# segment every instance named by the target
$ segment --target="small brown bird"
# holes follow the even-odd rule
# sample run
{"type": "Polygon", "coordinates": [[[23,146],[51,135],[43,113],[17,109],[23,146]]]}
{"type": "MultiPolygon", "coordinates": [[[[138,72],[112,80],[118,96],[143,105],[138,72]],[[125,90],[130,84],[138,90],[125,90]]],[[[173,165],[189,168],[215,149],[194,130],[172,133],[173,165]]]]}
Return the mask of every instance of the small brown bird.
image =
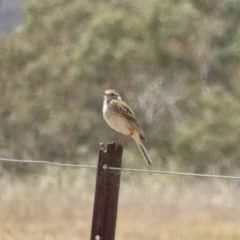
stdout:
{"type": "Polygon", "coordinates": [[[104,95],[103,110],[103,116],[106,121],[111,128],[120,133],[125,134],[120,139],[116,141],[117,145],[122,143],[131,137],[134,139],[145,160],[148,166],[152,163],[151,159],[146,149],[141,140],[147,140],[142,129],[135,117],[135,115],[131,108],[124,102],[122,100],[119,94],[114,90],[107,90],[103,93],[104,95]]]}

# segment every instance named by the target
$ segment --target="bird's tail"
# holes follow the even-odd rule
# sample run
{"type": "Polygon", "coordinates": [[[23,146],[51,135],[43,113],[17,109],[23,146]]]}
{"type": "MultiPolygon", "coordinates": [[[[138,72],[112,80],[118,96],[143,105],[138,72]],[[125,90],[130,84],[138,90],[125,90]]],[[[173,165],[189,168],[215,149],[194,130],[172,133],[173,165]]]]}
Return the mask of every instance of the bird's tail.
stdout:
{"type": "Polygon", "coordinates": [[[137,138],[139,139],[134,138],[137,145],[145,160],[147,165],[151,165],[152,163],[151,159],[145,147],[141,141],[139,137],[137,138]]]}

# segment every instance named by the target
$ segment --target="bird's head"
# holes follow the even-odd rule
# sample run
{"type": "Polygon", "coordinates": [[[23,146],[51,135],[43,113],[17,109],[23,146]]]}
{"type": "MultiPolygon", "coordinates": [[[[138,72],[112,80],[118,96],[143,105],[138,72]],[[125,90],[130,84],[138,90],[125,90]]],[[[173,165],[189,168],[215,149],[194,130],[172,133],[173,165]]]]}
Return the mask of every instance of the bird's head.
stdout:
{"type": "Polygon", "coordinates": [[[110,100],[117,100],[121,101],[122,100],[119,94],[114,90],[105,90],[107,91],[103,92],[104,98],[109,101],[110,100]]]}

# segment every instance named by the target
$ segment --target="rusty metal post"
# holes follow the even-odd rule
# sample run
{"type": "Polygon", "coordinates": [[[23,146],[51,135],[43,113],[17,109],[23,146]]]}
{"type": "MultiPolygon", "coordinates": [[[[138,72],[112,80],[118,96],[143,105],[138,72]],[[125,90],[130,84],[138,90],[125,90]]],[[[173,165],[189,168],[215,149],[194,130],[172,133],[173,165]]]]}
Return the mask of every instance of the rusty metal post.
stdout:
{"type": "Polygon", "coordinates": [[[98,166],[97,171],[96,181],[95,196],[93,214],[92,223],[91,240],[114,240],[115,236],[115,232],[117,215],[118,199],[120,184],[120,177],[121,171],[110,170],[106,167],[114,167],[121,168],[122,156],[123,148],[120,144],[116,150],[116,144],[112,143],[107,145],[106,151],[102,151],[103,143],[99,150],[98,166]]]}

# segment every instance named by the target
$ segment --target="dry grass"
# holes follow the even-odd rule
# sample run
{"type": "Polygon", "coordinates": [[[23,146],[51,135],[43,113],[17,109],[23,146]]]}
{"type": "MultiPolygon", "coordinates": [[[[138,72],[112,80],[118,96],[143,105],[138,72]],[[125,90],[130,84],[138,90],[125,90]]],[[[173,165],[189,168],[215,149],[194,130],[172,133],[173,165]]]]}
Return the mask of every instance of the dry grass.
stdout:
{"type": "MultiPolygon", "coordinates": [[[[240,239],[240,206],[239,202],[240,188],[237,182],[197,179],[187,178],[183,179],[167,176],[123,173],[122,177],[116,236],[116,240],[149,240],[153,239],[170,240],[223,240],[240,239]]],[[[1,195],[0,200],[0,240],[7,240],[49,240],[56,239],[61,240],[90,239],[90,235],[95,179],[95,170],[69,170],[68,172],[63,171],[53,173],[47,176],[32,176],[24,179],[4,177],[0,180],[1,195]],[[71,171],[75,173],[69,175],[71,171]]]]}

